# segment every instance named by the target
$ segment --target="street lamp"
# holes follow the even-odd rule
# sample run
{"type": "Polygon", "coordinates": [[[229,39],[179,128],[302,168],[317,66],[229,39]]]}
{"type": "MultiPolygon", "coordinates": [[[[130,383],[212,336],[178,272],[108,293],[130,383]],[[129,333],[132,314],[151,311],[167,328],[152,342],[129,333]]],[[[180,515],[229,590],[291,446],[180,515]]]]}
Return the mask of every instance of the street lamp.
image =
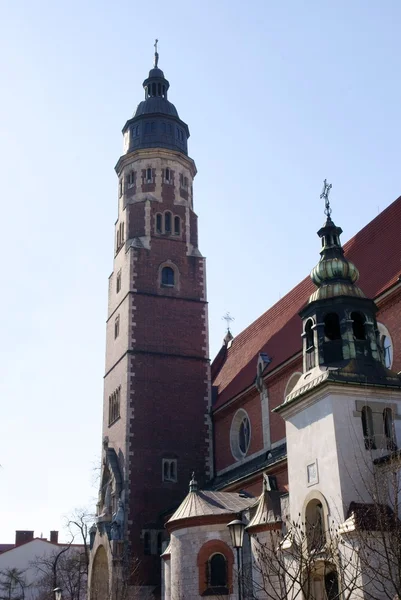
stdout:
{"type": "Polygon", "coordinates": [[[237,551],[238,580],[238,600],[242,600],[242,589],[240,576],[241,564],[241,552],[243,544],[245,525],[241,520],[237,519],[230,522],[227,526],[230,532],[232,545],[237,551]]]}
{"type": "Polygon", "coordinates": [[[53,591],[55,598],[55,600],[62,600],[62,589],[58,587],[56,587],[53,591]]]}

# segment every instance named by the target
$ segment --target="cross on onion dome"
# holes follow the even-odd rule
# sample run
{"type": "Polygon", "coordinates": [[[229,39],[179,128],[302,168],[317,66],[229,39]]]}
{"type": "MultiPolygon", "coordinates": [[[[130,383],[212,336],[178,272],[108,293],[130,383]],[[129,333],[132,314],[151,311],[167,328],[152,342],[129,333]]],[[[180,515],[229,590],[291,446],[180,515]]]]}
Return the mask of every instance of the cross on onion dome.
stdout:
{"type": "Polygon", "coordinates": [[[325,199],[325,211],[324,211],[327,217],[330,218],[330,217],[332,210],[330,206],[329,195],[332,188],[332,184],[328,184],[326,179],[325,178],[323,185],[323,189],[319,199],[325,199]]]}

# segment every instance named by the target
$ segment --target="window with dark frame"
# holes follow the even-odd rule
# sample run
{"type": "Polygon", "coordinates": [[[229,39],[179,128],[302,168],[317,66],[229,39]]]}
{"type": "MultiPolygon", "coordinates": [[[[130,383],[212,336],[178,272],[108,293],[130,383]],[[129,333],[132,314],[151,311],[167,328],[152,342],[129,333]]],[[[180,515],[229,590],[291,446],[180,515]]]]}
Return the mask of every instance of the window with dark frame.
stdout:
{"type": "Polygon", "coordinates": [[[171,226],[172,216],[170,212],[166,212],[164,216],[164,232],[167,233],[171,233],[171,226]]]}
{"type": "Polygon", "coordinates": [[[176,216],[174,218],[174,235],[175,235],[179,236],[181,232],[180,231],[180,217],[176,216]]]}
{"type": "Polygon", "coordinates": [[[208,562],[208,586],[211,588],[228,588],[227,566],[227,562],[224,555],[220,553],[216,553],[211,556],[208,562]]]}
{"type": "Polygon", "coordinates": [[[163,481],[170,482],[177,482],[177,459],[162,459],[162,465],[163,481]]]}
{"type": "Polygon", "coordinates": [[[171,267],[165,266],[167,267],[163,267],[161,275],[161,283],[163,286],[174,287],[175,283],[175,276],[174,271],[171,267]]]}
{"type": "Polygon", "coordinates": [[[361,416],[365,447],[367,449],[376,449],[375,437],[374,432],[373,421],[373,417],[372,410],[370,406],[364,406],[361,411],[361,416]]]}
{"type": "Polygon", "coordinates": [[[117,274],[116,279],[116,293],[120,293],[119,292],[121,289],[121,269],[120,269],[117,274]]]}
{"type": "Polygon", "coordinates": [[[146,171],[146,182],[148,183],[152,183],[153,179],[152,173],[152,169],[151,168],[147,168],[146,171]]]}
{"type": "Polygon", "coordinates": [[[156,232],[160,234],[162,233],[162,216],[159,212],[157,215],[156,213],[156,232]]]}
{"type": "Polygon", "coordinates": [[[383,422],[385,438],[386,445],[387,449],[393,451],[397,449],[395,440],[394,425],[393,412],[390,407],[386,407],[383,412],[383,422]]]}

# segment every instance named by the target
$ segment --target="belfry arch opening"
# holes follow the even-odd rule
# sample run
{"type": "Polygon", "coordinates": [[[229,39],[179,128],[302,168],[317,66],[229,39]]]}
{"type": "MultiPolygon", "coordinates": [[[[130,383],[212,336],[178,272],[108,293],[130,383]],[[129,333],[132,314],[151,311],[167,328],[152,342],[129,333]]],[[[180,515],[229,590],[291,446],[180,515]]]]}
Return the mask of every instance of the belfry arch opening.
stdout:
{"type": "Polygon", "coordinates": [[[361,313],[357,312],[352,312],[351,315],[352,325],[354,338],[357,340],[366,340],[365,323],[365,317],[361,313]]]}
{"type": "Polygon", "coordinates": [[[324,321],[324,329],[325,341],[333,341],[341,339],[341,334],[339,317],[337,313],[330,313],[325,316],[324,321]]]}

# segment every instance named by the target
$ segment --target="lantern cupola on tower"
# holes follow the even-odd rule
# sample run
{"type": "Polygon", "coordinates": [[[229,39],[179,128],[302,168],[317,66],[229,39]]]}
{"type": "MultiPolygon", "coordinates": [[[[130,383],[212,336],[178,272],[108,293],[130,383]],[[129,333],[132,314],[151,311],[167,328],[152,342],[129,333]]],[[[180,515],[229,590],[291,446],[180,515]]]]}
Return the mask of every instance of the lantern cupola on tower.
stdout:
{"type": "Polygon", "coordinates": [[[329,198],[331,187],[325,180],[321,196],[325,201],[326,222],[318,232],[321,242],[320,260],[311,273],[311,278],[317,288],[311,295],[307,304],[300,313],[303,320],[303,339],[304,373],[318,366],[344,370],[357,373],[363,378],[367,375],[372,377],[375,370],[378,377],[384,377],[384,358],[381,350],[376,319],[376,307],[373,300],[367,298],[357,283],[359,278],[358,268],[345,256],[340,240],[342,229],[336,226],[332,219],[329,198]]]}
{"type": "Polygon", "coordinates": [[[145,98],[138,106],[132,118],[125,124],[123,131],[125,142],[125,149],[127,153],[139,149],[160,147],[179,151],[188,154],[187,141],[190,135],[188,125],[181,120],[175,106],[167,99],[170,85],[163,72],[158,66],[159,56],[157,49],[158,40],[155,41],[155,49],[154,65],[143,83],[145,98]]]}

